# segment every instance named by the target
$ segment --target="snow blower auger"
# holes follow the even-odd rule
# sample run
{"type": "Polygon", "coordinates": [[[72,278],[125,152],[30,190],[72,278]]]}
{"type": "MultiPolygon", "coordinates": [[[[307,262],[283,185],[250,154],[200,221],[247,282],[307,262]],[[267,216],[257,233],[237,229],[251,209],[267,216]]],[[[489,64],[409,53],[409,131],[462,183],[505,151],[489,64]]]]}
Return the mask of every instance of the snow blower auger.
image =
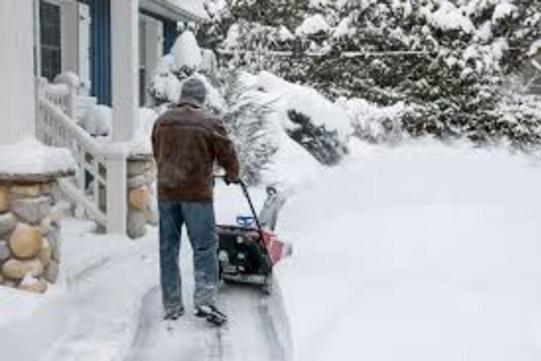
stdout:
{"type": "Polygon", "coordinates": [[[264,218],[263,228],[260,219],[256,213],[245,183],[240,180],[239,185],[250,208],[251,216],[237,216],[237,225],[217,225],[217,232],[219,239],[219,248],[218,252],[221,278],[225,283],[234,283],[251,285],[259,287],[266,294],[271,294],[273,285],[272,270],[274,265],[290,252],[290,248],[284,243],[279,240],[273,232],[279,210],[285,201],[273,187],[267,188],[267,198],[261,214],[264,218]]]}

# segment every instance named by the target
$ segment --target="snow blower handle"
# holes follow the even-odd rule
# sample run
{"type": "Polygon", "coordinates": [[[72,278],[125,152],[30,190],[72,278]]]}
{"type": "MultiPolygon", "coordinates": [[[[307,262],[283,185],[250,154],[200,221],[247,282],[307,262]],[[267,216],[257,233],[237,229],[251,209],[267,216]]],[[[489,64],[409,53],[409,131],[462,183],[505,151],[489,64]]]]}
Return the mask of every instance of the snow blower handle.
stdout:
{"type": "MultiPolygon", "coordinates": [[[[262,238],[260,239],[263,240],[263,235],[264,235],[259,218],[256,212],[256,211],[246,185],[239,177],[238,182],[234,183],[239,185],[249,205],[250,209],[251,212],[256,224],[258,232],[262,238]]],[[[219,178],[225,181],[226,181],[226,177],[221,175],[215,175],[214,178],[219,178]]]]}

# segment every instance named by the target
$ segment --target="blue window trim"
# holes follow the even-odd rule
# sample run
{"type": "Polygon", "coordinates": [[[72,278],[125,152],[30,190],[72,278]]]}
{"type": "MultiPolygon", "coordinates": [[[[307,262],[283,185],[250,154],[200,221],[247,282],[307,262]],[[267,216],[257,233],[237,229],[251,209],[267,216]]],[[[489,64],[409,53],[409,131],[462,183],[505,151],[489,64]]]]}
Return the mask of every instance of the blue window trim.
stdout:
{"type": "Polygon", "coordinates": [[[140,9],[141,13],[148,16],[160,21],[163,23],[163,55],[168,54],[171,50],[178,35],[177,26],[177,22],[155,13],[144,9],[140,9]]]}
{"type": "Polygon", "coordinates": [[[99,104],[112,105],[111,84],[111,19],[110,0],[87,0],[86,3],[90,4],[92,21],[91,32],[91,69],[92,87],[91,92],[97,99],[99,104]]]}
{"type": "MultiPolygon", "coordinates": [[[[97,99],[99,104],[112,105],[111,66],[111,19],[110,0],[78,0],[89,5],[92,19],[90,44],[91,48],[91,71],[92,87],[91,92],[97,99]]],[[[147,15],[163,22],[164,39],[163,50],[164,54],[168,54],[171,50],[178,35],[177,26],[177,22],[140,8],[141,13],[147,15]]]]}

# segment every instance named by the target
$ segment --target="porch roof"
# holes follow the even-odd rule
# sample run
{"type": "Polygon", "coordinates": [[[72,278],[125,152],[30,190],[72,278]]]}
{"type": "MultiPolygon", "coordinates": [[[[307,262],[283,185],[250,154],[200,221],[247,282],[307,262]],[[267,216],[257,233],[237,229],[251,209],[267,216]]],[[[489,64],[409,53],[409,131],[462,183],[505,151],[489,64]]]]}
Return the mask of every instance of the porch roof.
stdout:
{"type": "Polygon", "coordinates": [[[207,17],[202,0],[140,0],[140,7],[145,10],[170,20],[177,21],[191,21],[200,22],[204,21],[207,17]]]}

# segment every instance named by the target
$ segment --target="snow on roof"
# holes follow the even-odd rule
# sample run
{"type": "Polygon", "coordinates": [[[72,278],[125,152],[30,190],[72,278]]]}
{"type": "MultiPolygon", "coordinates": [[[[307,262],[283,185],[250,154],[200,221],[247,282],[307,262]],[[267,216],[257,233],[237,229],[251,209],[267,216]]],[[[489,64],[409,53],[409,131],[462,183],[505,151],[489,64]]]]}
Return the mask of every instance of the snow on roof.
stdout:
{"type": "Polygon", "coordinates": [[[324,17],[320,14],[316,14],[305,19],[301,25],[297,27],[295,32],[298,36],[315,34],[321,31],[327,31],[331,28],[324,17]]]}
{"type": "Polygon", "coordinates": [[[76,165],[68,149],[58,148],[46,146],[31,136],[18,142],[0,146],[0,173],[7,174],[22,174],[27,175],[68,172],[76,170],[76,165]]]}
{"type": "Polygon", "coordinates": [[[447,1],[443,1],[438,9],[434,12],[426,11],[425,14],[429,23],[434,26],[443,30],[461,30],[467,33],[471,33],[476,30],[470,19],[463,14],[455,5],[447,1]]]}

